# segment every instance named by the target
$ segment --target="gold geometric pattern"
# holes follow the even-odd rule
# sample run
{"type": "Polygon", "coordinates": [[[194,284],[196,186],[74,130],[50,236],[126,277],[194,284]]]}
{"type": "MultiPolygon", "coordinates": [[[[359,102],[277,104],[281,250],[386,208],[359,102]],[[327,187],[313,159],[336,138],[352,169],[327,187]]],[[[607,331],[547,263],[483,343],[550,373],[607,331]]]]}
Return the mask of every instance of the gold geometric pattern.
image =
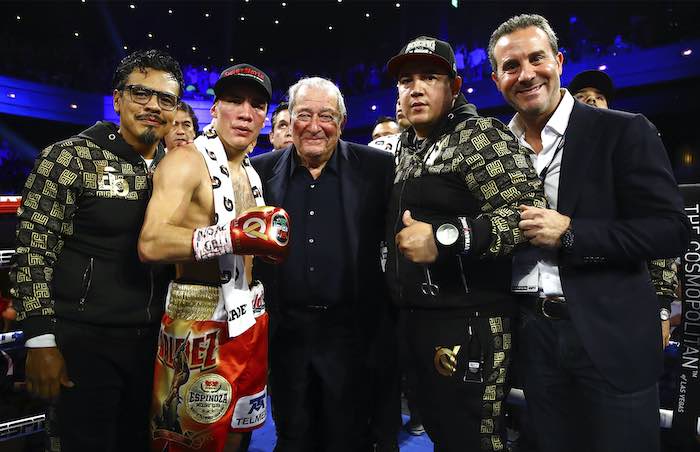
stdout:
{"type": "Polygon", "coordinates": [[[58,183],[62,185],[69,186],[73,184],[73,183],[77,178],[77,174],[74,172],[70,171],[66,169],[66,170],[62,171],[59,177],[58,182],[58,183]]]}
{"type": "Polygon", "coordinates": [[[660,259],[652,260],[647,263],[652,283],[658,296],[663,296],[670,297],[673,299],[677,298],[677,292],[679,284],[677,273],[677,267],[675,259],[668,258],[666,259],[660,259]]]}
{"type": "Polygon", "coordinates": [[[63,248],[65,241],[73,235],[73,220],[78,211],[78,200],[98,197],[98,165],[102,169],[108,166],[114,170],[112,174],[122,179],[120,183],[122,196],[110,195],[124,199],[135,200],[148,199],[149,182],[144,165],[134,165],[110,152],[102,149],[97,144],[80,137],[76,137],[52,145],[42,150],[24,186],[22,195],[23,202],[18,212],[17,247],[10,273],[11,293],[20,320],[33,316],[50,316],[54,314],[53,307],[52,286],[53,268],[63,248]]]}
{"type": "Polygon", "coordinates": [[[499,317],[491,317],[493,318],[489,318],[489,323],[491,330],[492,334],[502,333],[503,331],[503,323],[501,318],[499,317]]]}
{"type": "Polygon", "coordinates": [[[48,176],[50,173],[54,165],[54,163],[50,161],[44,160],[39,165],[36,172],[44,176],[48,176]]]}
{"type": "Polygon", "coordinates": [[[488,433],[490,434],[494,432],[494,423],[493,419],[489,418],[486,418],[481,420],[480,433],[485,434],[483,433],[488,433]]]}
{"type": "Polygon", "coordinates": [[[495,160],[486,165],[486,169],[489,175],[493,178],[504,173],[505,171],[503,164],[500,160],[495,160]]]}
{"type": "Polygon", "coordinates": [[[471,139],[471,142],[474,147],[476,151],[478,151],[489,145],[490,143],[488,139],[485,134],[480,134],[475,137],[471,139]]]}
{"type": "Polygon", "coordinates": [[[491,223],[491,240],[485,255],[491,257],[510,255],[515,247],[527,242],[518,227],[520,216],[518,208],[520,204],[541,207],[546,207],[542,185],[534,170],[527,150],[521,146],[506,126],[497,119],[472,117],[458,123],[449,134],[442,135],[433,142],[425,142],[420,148],[410,141],[410,132],[403,133],[397,156],[397,164],[394,183],[431,174],[456,174],[464,184],[465,196],[473,196],[479,203],[481,214],[478,218],[487,218],[491,223]],[[428,154],[430,158],[423,162],[428,154]]]}
{"type": "Polygon", "coordinates": [[[500,438],[496,433],[503,430],[502,422],[504,422],[502,407],[506,397],[508,389],[505,385],[510,361],[510,352],[511,319],[507,317],[488,317],[488,330],[490,334],[490,343],[487,349],[493,350],[493,357],[490,363],[486,362],[484,372],[484,391],[482,399],[482,416],[480,429],[481,437],[481,450],[490,451],[500,451],[505,450],[500,438]]]}
{"type": "Polygon", "coordinates": [[[67,150],[63,149],[56,160],[57,162],[65,167],[68,167],[72,158],[72,157],[71,153],[67,150]]]}

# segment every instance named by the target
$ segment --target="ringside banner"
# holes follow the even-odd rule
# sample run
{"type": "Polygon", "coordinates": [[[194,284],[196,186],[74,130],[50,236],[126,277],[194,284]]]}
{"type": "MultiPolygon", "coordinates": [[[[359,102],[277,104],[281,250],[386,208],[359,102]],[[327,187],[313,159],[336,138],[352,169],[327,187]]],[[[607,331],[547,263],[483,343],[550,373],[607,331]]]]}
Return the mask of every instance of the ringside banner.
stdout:
{"type": "Polygon", "coordinates": [[[690,447],[696,443],[696,437],[700,431],[700,184],[680,185],[684,200],[685,210],[691,224],[691,231],[688,249],[681,258],[681,264],[679,268],[679,277],[681,285],[682,314],[680,328],[681,336],[679,352],[678,395],[674,409],[672,428],[672,433],[679,445],[690,447]]]}

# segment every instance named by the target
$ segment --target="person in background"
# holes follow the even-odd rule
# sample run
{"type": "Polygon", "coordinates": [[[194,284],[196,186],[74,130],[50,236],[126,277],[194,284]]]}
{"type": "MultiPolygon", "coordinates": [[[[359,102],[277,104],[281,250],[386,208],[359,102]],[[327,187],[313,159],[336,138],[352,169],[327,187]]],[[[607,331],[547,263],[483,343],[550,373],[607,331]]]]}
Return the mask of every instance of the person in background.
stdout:
{"type": "Polygon", "coordinates": [[[597,70],[588,70],[579,73],[572,79],[567,88],[569,92],[575,99],[592,106],[602,108],[609,108],[614,94],[614,88],[612,80],[605,72],[597,70]]]}
{"type": "Polygon", "coordinates": [[[290,117],[288,103],[286,102],[279,102],[271,117],[271,131],[269,137],[270,141],[273,146],[273,150],[281,150],[292,144],[292,136],[290,124],[290,117]]]}
{"type": "Polygon", "coordinates": [[[195,139],[199,132],[199,125],[198,120],[194,111],[190,105],[183,101],[178,105],[173,124],[173,126],[168,134],[164,138],[166,152],[184,144],[191,142],[195,139]]]}
{"type": "Polygon", "coordinates": [[[372,140],[376,140],[378,138],[390,135],[394,135],[400,133],[400,129],[395,119],[387,116],[381,116],[375,121],[375,125],[372,132],[372,140]]]}

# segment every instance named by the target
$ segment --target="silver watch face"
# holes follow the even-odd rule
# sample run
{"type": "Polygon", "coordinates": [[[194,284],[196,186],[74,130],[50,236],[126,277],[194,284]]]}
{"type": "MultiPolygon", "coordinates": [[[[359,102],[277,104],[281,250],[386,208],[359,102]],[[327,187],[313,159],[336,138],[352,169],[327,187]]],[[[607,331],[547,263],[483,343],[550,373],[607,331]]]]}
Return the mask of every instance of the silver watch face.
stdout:
{"type": "Polygon", "coordinates": [[[664,308],[663,307],[660,311],[660,319],[663,321],[669,320],[670,318],[670,313],[668,309],[664,308]]]}
{"type": "Polygon", "coordinates": [[[459,232],[456,226],[450,223],[446,223],[439,226],[436,232],[436,236],[437,240],[441,245],[448,246],[452,245],[458,240],[459,236],[459,232]]]}

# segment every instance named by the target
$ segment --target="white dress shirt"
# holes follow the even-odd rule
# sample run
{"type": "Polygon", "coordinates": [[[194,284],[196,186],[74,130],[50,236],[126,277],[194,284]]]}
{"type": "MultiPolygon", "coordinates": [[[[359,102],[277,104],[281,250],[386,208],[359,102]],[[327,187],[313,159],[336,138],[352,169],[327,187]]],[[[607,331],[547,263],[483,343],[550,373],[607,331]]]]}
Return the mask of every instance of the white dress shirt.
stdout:
{"type": "MultiPolygon", "coordinates": [[[[536,171],[540,176],[546,168],[546,175],[544,181],[544,190],[549,209],[557,209],[559,181],[562,157],[566,147],[564,138],[575,100],[567,90],[562,89],[562,99],[557,108],[541,132],[542,150],[538,153],[532,152],[530,156],[536,171]]],[[[558,250],[539,248],[531,246],[516,252],[513,259],[512,291],[516,293],[538,293],[542,296],[563,296],[558,264],[558,250]]],[[[509,127],[524,147],[532,151],[532,147],[525,141],[525,125],[517,113],[510,122],[509,127]]]]}

